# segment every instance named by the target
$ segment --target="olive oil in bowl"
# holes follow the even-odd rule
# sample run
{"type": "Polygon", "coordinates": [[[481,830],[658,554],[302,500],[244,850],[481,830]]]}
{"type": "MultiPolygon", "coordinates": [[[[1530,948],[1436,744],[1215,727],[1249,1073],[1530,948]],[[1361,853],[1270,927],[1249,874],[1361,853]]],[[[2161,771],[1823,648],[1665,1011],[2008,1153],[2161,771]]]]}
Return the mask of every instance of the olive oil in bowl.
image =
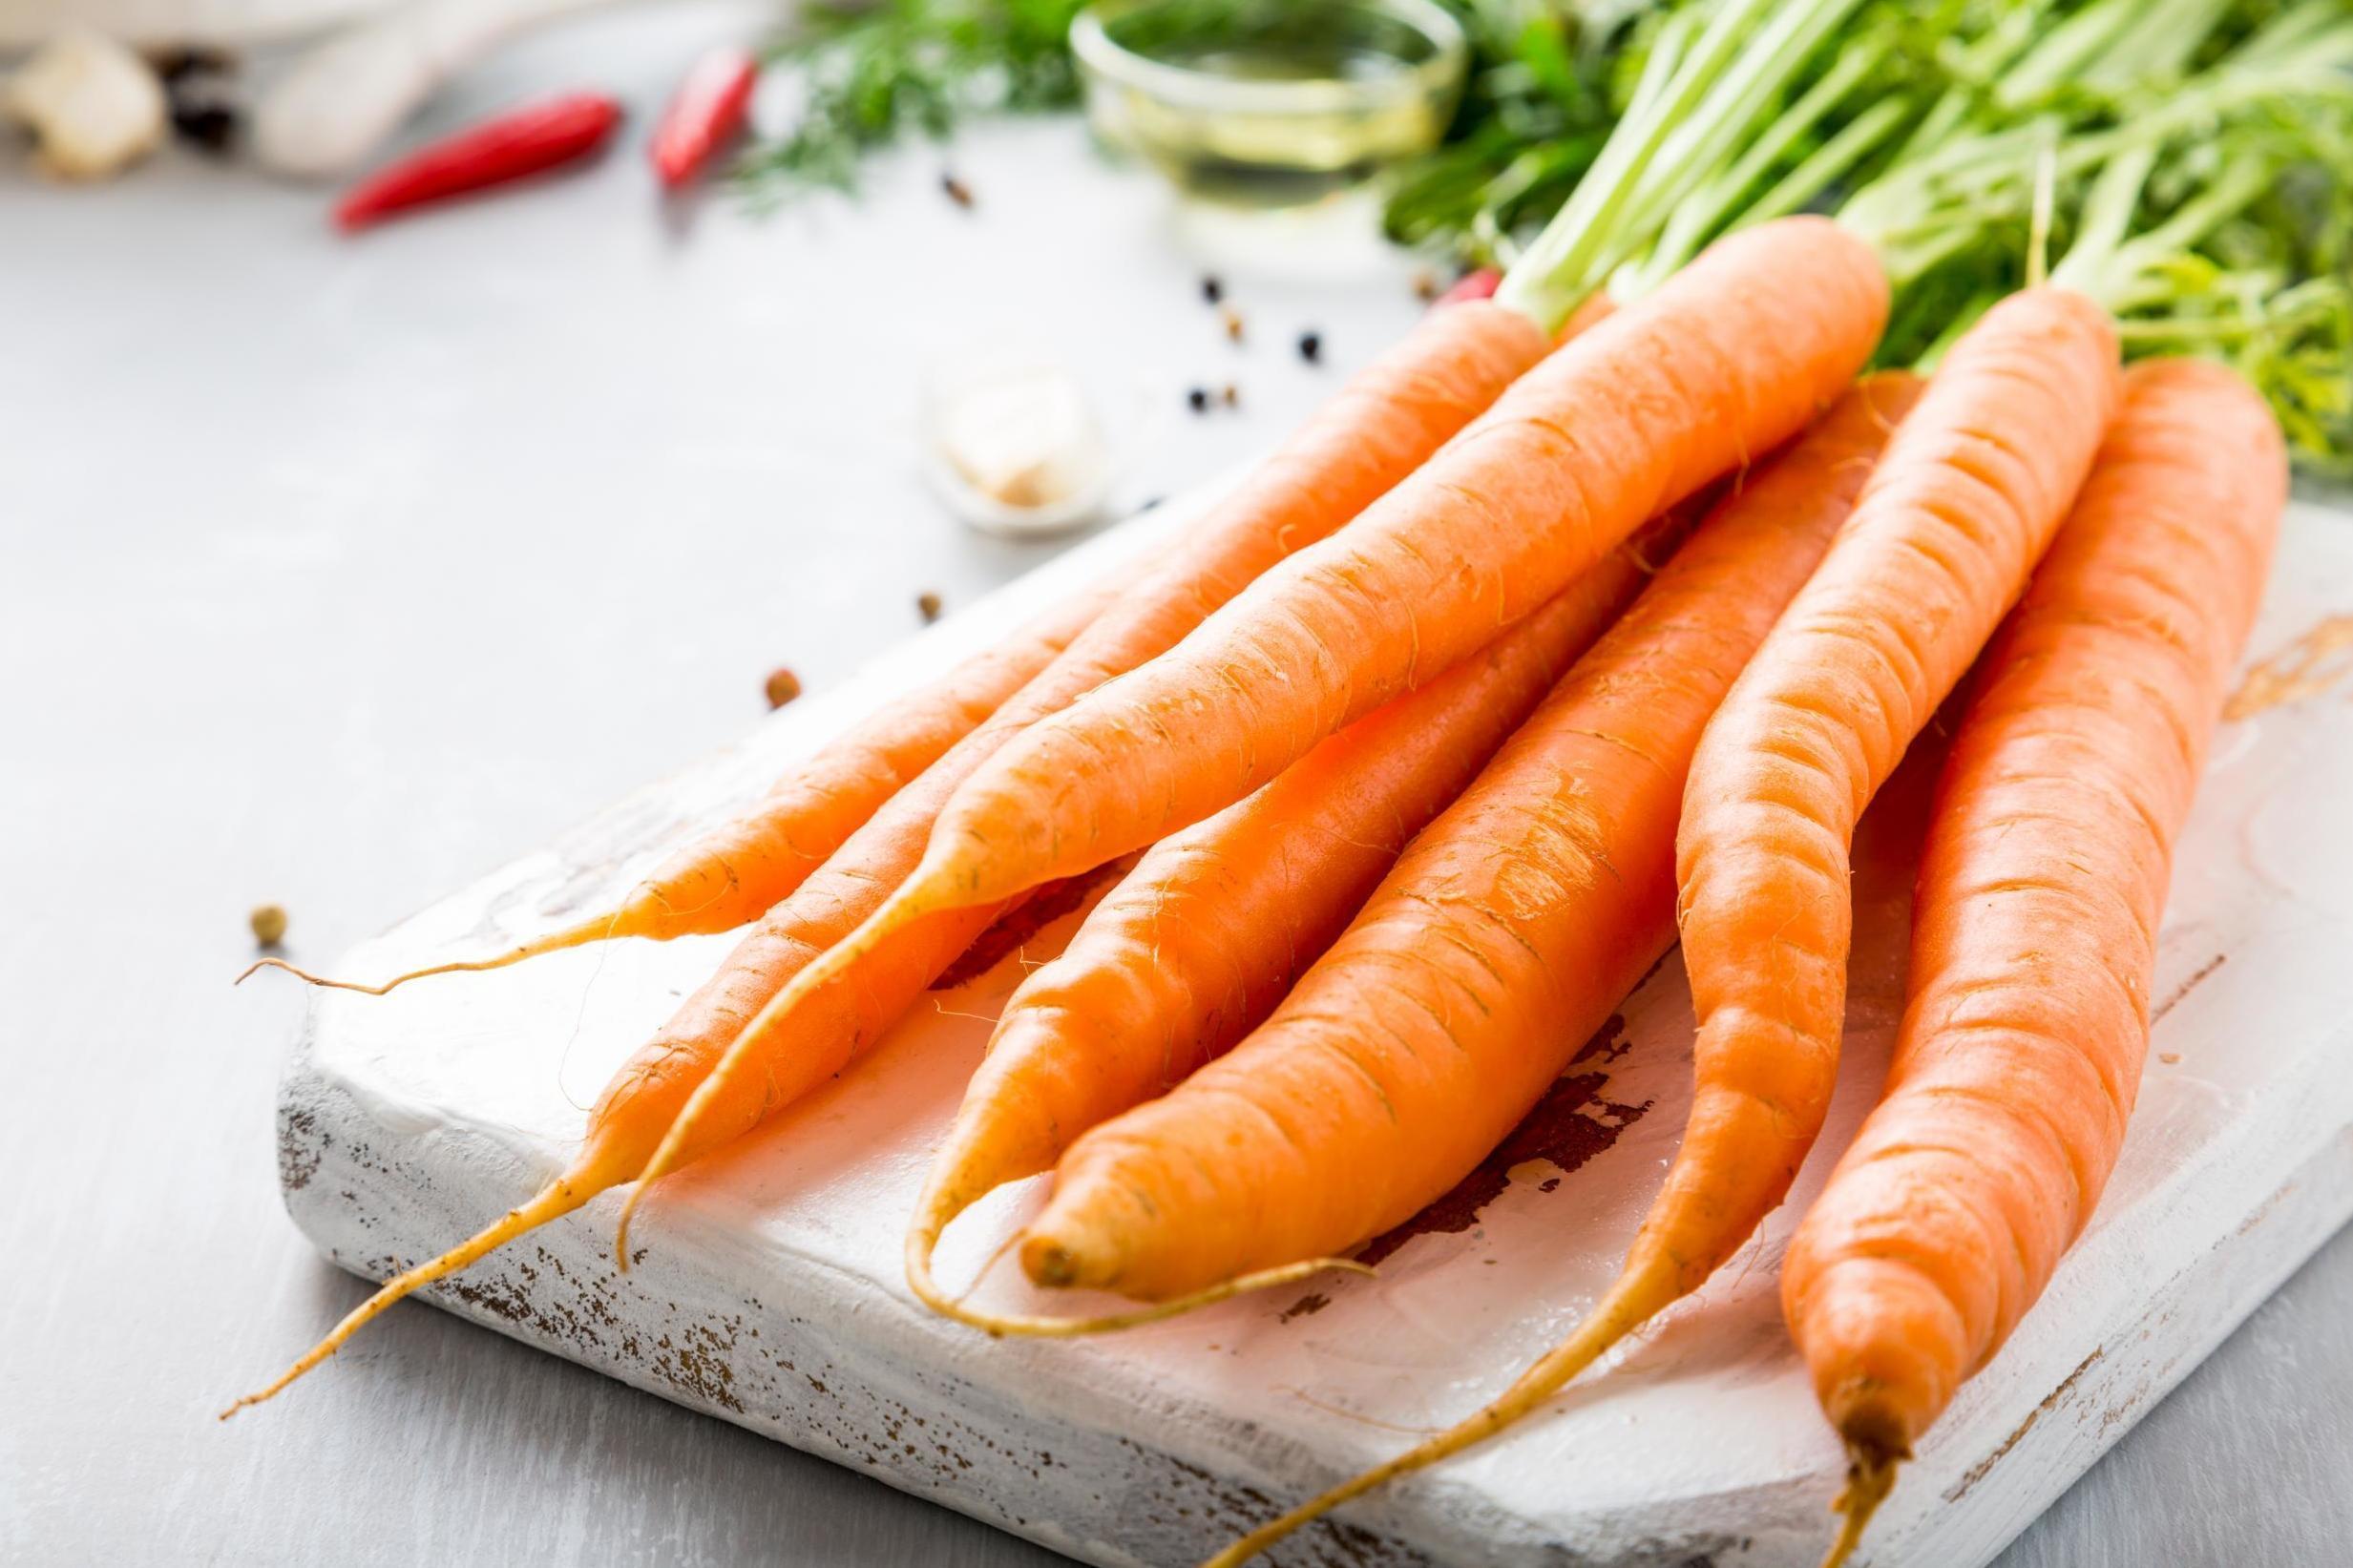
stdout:
{"type": "Polygon", "coordinates": [[[1459,27],[1444,10],[1423,0],[1109,0],[1082,13],[1073,27],[1072,43],[1086,74],[1089,117],[1100,136],[1143,155],[1187,190],[1213,199],[1250,205],[1285,205],[1310,201],[1359,181],[1391,160],[1429,149],[1441,137],[1460,96],[1468,51],[1459,27]]]}

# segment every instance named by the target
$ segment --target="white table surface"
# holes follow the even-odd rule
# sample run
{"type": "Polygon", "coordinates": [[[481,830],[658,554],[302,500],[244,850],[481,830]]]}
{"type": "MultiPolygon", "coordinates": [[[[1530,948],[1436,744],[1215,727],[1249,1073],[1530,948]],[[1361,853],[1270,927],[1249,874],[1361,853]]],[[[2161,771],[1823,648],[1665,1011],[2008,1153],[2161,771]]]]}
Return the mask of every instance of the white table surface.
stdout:
{"type": "MultiPolygon", "coordinates": [[[[936,194],[941,155],[919,151],[880,171],[863,206],[824,199],[756,223],[721,202],[663,216],[642,167],[642,122],[699,46],[746,31],[759,9],[703,4],[593,19],[520,48],[435,105],[442,123],[538,90],[602,83],[641,110],[635,133],[594,171],[345,242],[326,232],[323,197],[179,157],[111,188],[57,192],[0,161],[0,1146],[15,1159],[0,1220],[0,1559],[11,1562],[714,1562],[1015,1564],[1055,1560],[1042,1550],[412,1304],[278,1405],[221,1428],[209,1415],[305,1345],[363,1291],[311,1254],[279,1210],[272,1169],[272,1084],[303,1007],[292,986],[225,984],[249,954],[245,910],[272,899],[293,912],[292,953],[317,961],[738,731],[779,661],[821,686],[913,629],[917,592],[969,600],[1051,550],[986,540],[948,519],[920,489],[908,455],[914,382],[927,356],[988,339],[1039,342],[1166,417],[1124,489],[1132,501],[1208,476],[1271,440],[1341,373],[1411,320],[1410,265],[1320,230],[1247,234],[1179,212],[1149,178],[1103,170],[1067,122],[989,130],[949,155],[981,199],[967,215],[936,194]],[[1192,292],[1205,266],[1225,275],[1253,331],[1237,352],[1192,292]],[[1194,419],[1186,386],[1239,382],[1244,408],[1194,419]],[[1333,367],[1301,366],[1290,339],[1323,330],[1333,367]]],[[[2341,1236],[2004,1556],[2003,1566],[2342,1561],[2353,1517],[2353,1237],[2341,1236]]]]}

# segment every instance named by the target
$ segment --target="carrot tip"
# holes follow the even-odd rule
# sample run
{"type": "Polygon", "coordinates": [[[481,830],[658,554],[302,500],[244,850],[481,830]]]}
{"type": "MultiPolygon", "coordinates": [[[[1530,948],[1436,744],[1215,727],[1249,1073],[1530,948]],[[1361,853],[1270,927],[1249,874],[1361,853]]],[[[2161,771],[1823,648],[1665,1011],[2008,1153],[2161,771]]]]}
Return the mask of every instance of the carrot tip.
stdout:
{"type": "Polygon", "coordinates": [[[1872,1516],[1893,1489],[1900,1459],[1878,1445],[1849,1442],[1850,1464],[1844,1487],[1831,1506],[1840,1517],[1839,1531],[1822,1559],[1821,1568],[1840,1568],[1854,1554],[1872,1516]]]}
{"type": "Polygon", "coordinates": [[[501,969],[526,959],[624,934],[620,929],[626,909],[617,909],[612,915],[569,925],[489,958],[453,961],[405,972],[374,985],[320,975],[276,957],[263,957],[252,964],[232,983],[241,985],[260,969],[274,968],[290,973],[313,987],[347,991],[380,997],[414,980],[451,973],[480,972],[501,969]]]}
{"type": "Polygon", "coordinates": [[[370,995],[384,995],[407,981],[427,973],[441,972],[445,970],[421,971],[396,976],[379,985],[370,985],[317,974],[277,957],[264,957],[256,961],[238,976],[233,985],[240,985],[263,969],[276,969],[289,973],[314,988],[344,990],[370,995]]]}
{"type": "Polygon", "coordinates": [[[624,1201],[616,1224],[614,1247],[617,1271],[624,1276],[630,1271],[629,1244],[630,1229],[635,1209],[646,1182],[641,1179],[639,1184],[624,1201]]]}
{"type": "MultiPolygon", "coordinates": [[[[1362,1264],[1340,1258],[1313,1258],[1232,1278],[1200,1290],[1135,1309],[1091,1317],[1063,1318],[1016,1314],[994,1314],[964,1306],[960,1298],[948,1298],[932,1286],[931,1295],[918,1291],[928,1305],[945,1316],[988,1333],[991,1337],[1070,1338],[1121,1330],[1173,1319],[1232,1298],[1289,1284],[1329,1268],[1372,1276],[1376,1272],[1362,1264]]],[[[923,1276],[929,1285],[928,1260],[923,1276]]]]}
{"type": "Polygon", "coordinates": [[[1204,1564],[1204,1568],[1231,1568],[1267,1550],[1299,1529],[1397,1477],[1428,1467],[1488,1439],[1538,1407],[1635,1328],[1680,1295],[1673,1268],[1653,1259],[1636,1258],[1576,1331],[1524,1370],[1505,1392],[1462,1421],[1247,1534],[1204,1564]]]}
{"type": "Polygon", "coordinates": [[[218,1413],[216,1421],[225,1422],[245,1409],[266,1402],[284,1388],[289,1379],[283,1380],[258,1391],[242,1396],[218,1413]]]}
{"type": "Polygon", "coordinates": [[[420,1289],[464,1268],[509,1241],[580,1207],[602,1187],[594,1185],[576,1171],[562,1176],[487,1228],[437,1257],[393,1276],[334,1326],[324,1338],[270,1385],[235,1402],[218,1417],[222,1421],[245,1407],[267,1401],[337,1354],[354,1334],[393,1305],[420,1289]]]}
{"type": "Polygon", "coordinates": [[[286,972],[314,987],[373,991],[357,983],[338,980],[309,972],[278,957],[266,956],[257,960],[239,974],[233,984],[240,985],[264,969],[274,969],[286,972]]]}

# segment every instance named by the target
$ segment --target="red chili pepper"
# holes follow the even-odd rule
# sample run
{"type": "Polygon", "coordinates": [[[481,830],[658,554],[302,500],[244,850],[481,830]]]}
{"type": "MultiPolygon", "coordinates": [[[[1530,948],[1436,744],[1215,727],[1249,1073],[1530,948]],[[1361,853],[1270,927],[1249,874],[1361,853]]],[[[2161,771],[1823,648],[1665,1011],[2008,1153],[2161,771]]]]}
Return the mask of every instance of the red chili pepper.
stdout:
{"type": "Polygon", "coordinates": [[[416,151],[364,180],[347,192],[333,211],[336,223],[347,232],[359,230],[398,212],[515,180],[578,159],[592,153],[607,139],[623,115],[620,102],[604,94],[580,92],[500,114],[416,151]]]}
{"type": "Polygon", "coordinates": [[[1440,306],[1463,301],[1491,298],[1501,282],[1501,273],[1492,267],[1482,267],[1465,274],[1441,295],[1434,304],[1440,306]]]}
{"type": "Polygon", "coordinates": [[[741,130],[747,117],[749,102],[759,75],[759,64],[751,53],[737,48],[722,48],[704,56],[690,69],[658,123],[650,144],[650,157],[664,187],[675,190],[695,178],[718,150],[741,130]]]}

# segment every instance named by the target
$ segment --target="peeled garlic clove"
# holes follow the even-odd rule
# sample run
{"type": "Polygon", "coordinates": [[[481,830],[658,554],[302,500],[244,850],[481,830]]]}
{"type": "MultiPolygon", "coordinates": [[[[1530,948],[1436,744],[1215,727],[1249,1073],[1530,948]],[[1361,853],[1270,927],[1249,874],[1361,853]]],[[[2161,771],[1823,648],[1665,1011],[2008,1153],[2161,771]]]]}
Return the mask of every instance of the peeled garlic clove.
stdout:
{"type": "Polygon", "coordinates": [[[169,123],[165,89],[146,63],[132,51],[98,33],[79,30],[53,37],[28,59],[7,86],[6,108],[9,117],[31,130],[37,139],[36,165],[56,178],[80,180],[105,178],[152,152],[163,139],[169,123]]]}
{"type": "Polygon", "coordinates": [[[927,455],[936,483],[958,512],[977,526],[996,532],[1031,533],[1068,527],[1088,519],[1102,505],[1113,466],[1108,443],[1082,385],[1070,372],[1053,365],[998,361],[936,377],[927,398],[927,455]]]}

